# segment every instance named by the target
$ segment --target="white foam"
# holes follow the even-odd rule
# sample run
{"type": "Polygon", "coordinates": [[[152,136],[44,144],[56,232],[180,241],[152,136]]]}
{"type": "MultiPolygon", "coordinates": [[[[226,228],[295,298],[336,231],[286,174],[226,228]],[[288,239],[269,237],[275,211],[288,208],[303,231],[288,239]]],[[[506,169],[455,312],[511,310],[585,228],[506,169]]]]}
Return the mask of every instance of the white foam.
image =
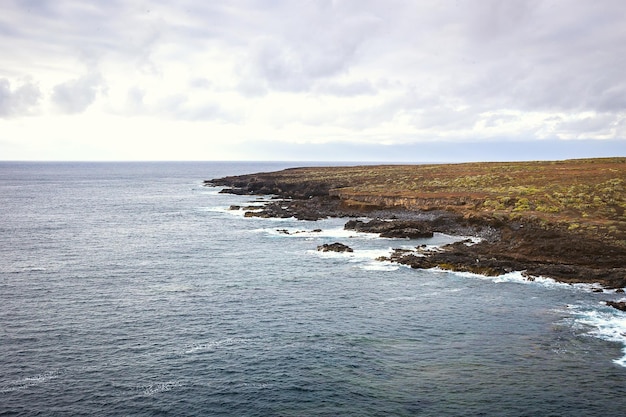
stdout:
{"type": "Polygon", "coordinates": [[[228,207],[220,206],[214,206],[210,207],[197,207],[196,210],[204,212],[226,212],[230,211],[228,207]]]}
{"type": "Polygon", "coordinates": [[[217,340],[204,343],[199,343],[189,346],[183,350],[183,354],[192,354],[199,353],[207,351],[213,351],[225,346],[229,346],[237,344],[242,343],[242,339],[228,338],[227,339],[217,340]]]}
{"type": "Polygon", "coordinates": [[[356,250],[353,253],[356,259],[366,259],[375,260],[382,257],[386,257],[390,256],[393,251],[392,247],[385,249],[362,249],[356,250]]]}
{"type": "Polygon", "coordinates": [[[198,207],[197,210],[205,212],[210,212],[223,213],[232,215],[240,217],[244,217],[246,212],[250,211],[253,212],[260,212],[261,209],[231,209],[230,207],[220,206],[215,206],[213,207],[198,207]]]}
{"type": "Polygon", "coordinates": [[[377,234],[369,233],[356,232],[352,230],[346,230],[341,227],[320,229],[320,228],[304,229],[296,227],[287,227],[285,228],[265,228],[255,229],[254,232],[265,233],[274,236],[279,236],[297,238],[305,238],[309,239],[318,238],[353,239],[381,239],[377,234]]]}
{"type": "Polygon", "coordinates": [[[310,249],[312,250],[307,250],[307,253],[318,256],[322,258],[335,259],[339,259],[354,258],[354,252],[346,252],[324,251],[316,251],[318,250],[310,249]]]}
{"type": "Polygon", "coordinates": [[[539,285],[547,288],[564,289],[564,288],[581,290],[587,292],[592,292],[597,289],[601,288],[600,284],[586,284],[582,283],[578,284],[572,284],[560,282],[548,277],[536,276],[527,276],[521,271],[514,271],[496,276],[490,276],[469,272],[464,272],[451,270],[447,270],[436,267],[429,269],[434,271],[450,273],[458,276],[475,279],[487,280],[496,283],[514,283],[530,285],[539,285]]]}
{"type": "Polygon", "coordinates": [[[147,396],[153,396],[159,393],[166,392],[182,385],[179,381],[168,381],[166,382],[161,382],[148,385],[143,388],[143,394],[147,396]]]}
{"type": "Polygon", "coordinates": [[[395,271],[399,269],[400,265],[391,262],[385,261],[372,261],[361,266],[362,269],[369,271],[395,271]]]}
{"type": "Polygon", "coordinates": [[[610,307],[600,310],[593,309],[591,310],[585,310],[578,306],[569,306],[574,313],[575,321],[580,324],[593,328],[588,334],[604,340],[621,343],[624,346],[623,351],[623,355],[621,358],[614,360],[614,363],[626,368],[626,313],[610,307]]]}
{"type": "Polygon", "coordinates": [[[387,249],[354,249],[353,252],[342,252],[326,251],[308,250],[307,253],[314,254],[323,258],[348,258],[352,262],[376,260],[377,258],[389,256],[392,251],[392,247],[387,249]]]}
{"type": "Polygon", "coordinates": [[[511,283],[530,284],[539,285],[550,288],[565,288],[570,287],[569,284],[559,282],[547,277],[535,276],[530,277],[525,275],[520,271],[514,271],[496,277],[492,277],[493,282],[498,283],[511,283]]]}
{"type": "Polygon", "coordinates": [[[49,371],[36,375],[22,378],[8,383],[0,388],[0,393],[4,393],[8,392],[19,391],[35,386],[45,383],[51,380],[59,377],[60,373],[59,371],[49,371]]]}
{"type": "Polygon", "coordinates": [[[342,259],[346,260],[350,263],[354,263],[357,267],[367,271],[396,271],[403,265],[387,261],[379,261],[378,258],[387,257],[392,253],[393,249],[391,247],[386,249],[354,249],[353,252],[341,252],[309,250],[306,252],[322,258],[333,259],[342,259]]]}

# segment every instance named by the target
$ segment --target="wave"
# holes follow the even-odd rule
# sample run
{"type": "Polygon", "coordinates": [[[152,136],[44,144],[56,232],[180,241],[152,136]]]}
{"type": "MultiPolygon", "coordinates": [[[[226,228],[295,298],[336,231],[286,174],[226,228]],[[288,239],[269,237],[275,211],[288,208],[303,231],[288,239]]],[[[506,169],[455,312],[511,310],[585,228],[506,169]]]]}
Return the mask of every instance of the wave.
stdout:
{"type": "MultiPolygon", "coordinates": [[[[373,244],[368,244],[367,241],[387,241],[397,243],[404,241],[404,245],[395,246],[410,250],[415,250],[415,243],[400,239],[381,238],[378,234],[358,232],[351,230],[345,230],[342,226],[325,224],[321,221],[306,229],[299,227],[300,222],[280,227],[271,228],[267,227],[255,229],[255,233],[263,233],[274,238],[298,238],[322,242],[332,239],[340,240],[351,240],[355,243],[343,242],[352,247],[353,252],[322,252],[311,248],[307,253],[321,258],[342,260],[345,262],[354,263],[357,267],[367,271],[395,271],[405,266],[387,261],[379,261],[379,257],[389,257],[394,248],[372,248],[373,244]],[[323,228],[315,228],[320,224],[323,228]]],[[[574,312],[576,323],[590,327],[589,335],[606,340],[620,343],[624,346],[622,357],[614,360],[617,365],[626,367],[626,313],[605,306],[599,308],[574,312]]],[[[466,278],[490,281],[496,284],[504,283],[537,286],[552,290],[564,290],[589,293],[603,289],[599,284],[578,283],[574,284],[565,283],[541,276],[527,276],[521,271],[515,271],[497,276],[488,276],[467,272],[454,271],[432,268],[431,270],[440,273],[444,273],[466,278]]],[[[435,251],[447,244],[457,241],[470,240],[470,244],[478,243],[481,239],[468,236],[452,236],[437,232],[432,238],[420,240],[427,246],[422,246],[421,250],[435,251]]],[[[420,251],[415,252],[419,257],[420,251]]],[[[211,344],[207,349],[213,348],[211,344]]]]}
{"type": "Polygon", "coordinates": [[[242,209],[233,210],[228,207],[220,206],[215,206],[213,207],[198,207],[197,210],[200,211],[205,212],[222,213],[231,215],[239,217],[244,217],[247,211],[259,211],[261,210],[240,210],[242,209]]]}
{"type": "Polygon", "coordinates": [[[210,351],[214,351],[222,347],[236,345],[241,344],[247,341],[243,339],[233,338],[224,339],[202,343],[198,343],[188,346],[181,352],[186,355],[200,353],[210,351]]]}
{"type": "Polygon", "coordinates": [[[58,378],[62,374],[57,370],[49,371],[39,374],[32,376],[25,377],[17,380],[8,382],[4,385],[0,386],[0,393],[4,393],[24,390],[30,387],[37,386],[45,383],[51,380],[58,378]]]}
{"type": "MultiPolygon", "coordinates": [[[[415,250],[416,246],[415,240],[411,241],[403,239],[380,237],[379,233],[371,233],[345,229],[342,222],[338,225],[336,220],[320,220],[308,229],[296,226],[302,224],[298,220],[295,226],[277,227],[271,228],[265,227],[252,230],[252,232],[265,234],[273,238],[294,238],[328,243],[333,240],[342,241],[346,243],[352,248],[354,252],[323,252],[311,249],[306,252],[322,258],[337,259],[345,259],[349,262],[354,263],[360,268],[367,271],[395,271],[405,266],[398,263],[377,260],[383,257],[389,257],[395,248],[410,250],[415,250]],[[390,247],[383,248],[379,247],[381,242],[393,242],[394,248],[390,247]],[[379,242],[376,244],[371,244],[367,242],[379,242]],[[350,239],[353,243],[344,241],[350,239]]],[[[457,241],[467,239],[464,237],[452,236],[441,233],[436,233],[432,238],[416,239],[422,244],[421,249],[425,248],[429,250],[437,250],[446,244],[457,241]]]]}
{"type": "Polygon", "coordinates": [[[160,393],[170,391],[175,388],[182,386],[181,381],[168,381],[164,382],[159,382],[144,386],[141,389],[143,395],[148,396],[153,396],[160,393]]]}
{"type": "MultiPolygon", "coordinates": [[[[197,211],[207,212],[226,213],[240,217],[244,217],[246,212],[260,212],[271,199],[258,198],[255,200],[232,202],[228,205],[223,205],[204,207],[206,206],[196,207],[197,211]]],[[[211,192],[208,194],[219,194],[219,191],[215,192],[211,192]]]]}
{"type": "Polygon", "coordinates": [[[265,233],[271,236],[275,236],[297,238],[307,238],[311,239],[318,238],[353,239],[357,238],[364,239],[384,239],[377,236],[379,234],[358,232],[351,230],[346,230],[342,227],[324,228],[314,228],[309,230],[295,227],[288,227],[279,229],[273,228],[263,228],[255,229],[254,232],[265,233]]]}
{"type": "Polygon", "coordinates": [[[307,253],[316,255],[323,258],[347,259],[351,262],[357,262],[365,260],[375,260],[380,257],[389,256],[393,250],[391,247],[386,249],[356,249],[352,252],[340,252],[326,251],[328,252],[313,250],[308,250],[307,253]]]}
{"type": "Polygon", "coordinates": [[[428,269],[432,271],[447,273],[468,278],[485,280],[497,283],[514,283],[530,285],[537,285],[552,289],[574,289],[586,292],[595,292],[603,288],[599,283],[568,283],[560,282],[551,278],[539,276],[527,276],[521,271],[514,271],[504,274],[496,276],[489,276],[473,273],[442,269],[438,267],[428,269]]]}
{"type": "Polygon", "coordinates": [[[622,357],[614,360],[613,362],[622,367],[626,367],[626,313],[611,307],[590,309],[580,306],[574,305],[569,307],[574,317],[575,322],[580,325],[593,328],[586,334],[608,341],[620,343],[623,345],[622,353],[622,357]]]}
{"type": "Polygon", "coordinates": [[[393,251],[392,247],[386,249],[356,249],[352,252],[326,252],[314,250],[308,250],[307,253],[323,258],[332,259],[345,259],[350,263],[354,263],[357,267],[367,271],[397,271],[402,265],[388,261],[381,261],[377,258],[388,257],[393,251]]]}
{"type": "Polygon", "coordinates": [[[398,264],[386,261],[372,261],[361,266],[362,269],[369,271],[396,271],[401,267],[398,264]]]}

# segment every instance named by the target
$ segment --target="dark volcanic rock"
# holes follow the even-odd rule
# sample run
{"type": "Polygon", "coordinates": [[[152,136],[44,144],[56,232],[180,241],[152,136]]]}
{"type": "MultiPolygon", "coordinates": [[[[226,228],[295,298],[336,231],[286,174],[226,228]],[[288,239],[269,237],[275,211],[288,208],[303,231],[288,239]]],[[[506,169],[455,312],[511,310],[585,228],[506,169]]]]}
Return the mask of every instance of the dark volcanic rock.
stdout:
{"type": "Polygon", "coordinates": [[[626,302],[622,302],[606,301],[607,306],[610,306],[622,311],[626,311],[626,302]]]}
{"type": "Polygon", "coordinates": [[[453,244],[447,245],[438,251],[423,252],[419,255],[413,252],[407,252],[403,250],[396,250],[387,260],[395,262],[409,266],[415,269],[425,269],[437,267],[444,269],[465,272],[470,272],[490,276],[497,276],[515,270],[523,270],[523,264],[521,264],[509,259],[499,259],[474,253],[471,248],[476,245],[468,246],[462,242],[458,242],[453,244]]]}
{"type": "Polygon", "coordinates": [[[353,252],[353,249],[344,244],[337,242],[330,244],[324,244],[317,247],[317,250],[320,251],[327,252],[331,251],[336,252],[353,252]]]}
{"type": "Polygon", "coordinates": [[[313,221],[325,218],[329,216],[337,216],[344,215],[338,209],[338,200],[334,199],[325,199],[318,197],[312,197],[306,200],[297,200],[288,201],[280,200],[272,201],[267,203],[257,211],[246,213],[246,216],[251,217],[276,218],[289,218],[294,217],[300,220],[306,220],[313,221]]]}
{"type": "MultiPolygon", "coordinates": [[[[353,220],[346,223],[344,228],[364,232],[377,233],[382,237],[405,238],[430,238],[434,231],[461,236],[476,236],[482,239],[481,243],[470,245],[461,243],[445,246],[443,250],[424,253],[417,252],[392,255],[389,260],[409,265],[414,268],[430,268],[438,266],[444,269],[473,272],[488,275],[497,275],[512,271],[522,271],[526,277],[543,276],[569,283],[583,282],[600,283],[606,288],[626,288],[626,247],[608,242],[600,236],[581,238],[569,231],[567,225],[545,224],[531,217],[514,219],[486,213],[462,213],[441,210],[425,211],[402,208],[392,203],[386,205],[377,199],[367,215],[376,219],[368,222],[353,220]]],[[[206,181],[205,185],[229,187],[222,192],[251,195],[272,195],[282,199],[274,199],[260,208],[245,212],[246,217],[296,218],[302,220],[317,220],[328,217],[360,217],[364,212],[353,204],[346,204],[338,194],[329,191],[351,186],[345,179],[334,178],[328,182],[322,181],[295,180],[285,171],[277,173],[263,173],[230,177],[206,181]]],[[[252,207],[241,207],[242,210],[252,210],[252,207]]]]}
{"type": "Polygon", "coordinates": [[[349,230],[353,230],[361,232],[378,233],[381,237],[394,238],[410,238],[412,239],[433,237],[432,225],[425,221],[401,220],[385,220],[375,219],[368,222],[364,222],[359,220],[350,220],[345,224],[344,229],[349,230]]]}
{"type": "Polygon", "coordinates": [[[227,177],[203,181],[205,186],[224,186],[228,187],[219,192],[241,195],[278,195],[291,198],[304,199],[317,196],[328,196],[330,189],[337,186],[336,184],[329,184],[322,182],[305,181],[297,182],[285,182],[273,177],[271,173],[264,174],[255,174],[227,177]]]}

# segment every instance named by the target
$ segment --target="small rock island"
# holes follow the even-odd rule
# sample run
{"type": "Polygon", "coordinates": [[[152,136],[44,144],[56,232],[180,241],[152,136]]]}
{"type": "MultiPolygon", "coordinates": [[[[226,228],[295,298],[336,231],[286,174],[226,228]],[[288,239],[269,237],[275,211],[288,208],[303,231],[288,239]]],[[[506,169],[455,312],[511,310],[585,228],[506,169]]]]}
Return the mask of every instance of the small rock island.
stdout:
{"type": "Polygon", "coordinates": [[[448,245],[439,251],[416,253],[397,250],[387,259],[417,268],[439,268],[495,275],[521,270],[529,279],[542,276],[569,283],[599,283],[608,288],[626,287],[626,158],[598,158],[558,161],[322,167],[295,168],[274,172],[234,176],[204,181],[206,185],[227,187],[222,192],[246,195],[271,195],[277,197],[259,210],[248,212],[248,216],[275,217],[294,217],[304,220],[315,220],[327,217],[367,217],[369,221],[349,220],[345,227],[353,230],[378,233],[383,237],[406,238],[429,237],[434,232],[473,237],[471,242],[463,241],[448,245]]]}

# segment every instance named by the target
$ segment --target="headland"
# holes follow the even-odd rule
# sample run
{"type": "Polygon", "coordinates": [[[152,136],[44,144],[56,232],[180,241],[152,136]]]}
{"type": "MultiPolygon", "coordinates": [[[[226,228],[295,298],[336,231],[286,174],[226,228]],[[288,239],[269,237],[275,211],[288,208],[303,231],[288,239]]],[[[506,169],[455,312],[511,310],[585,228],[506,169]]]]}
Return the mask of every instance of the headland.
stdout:
{"type": "Polygon", "coordinates": [[[344,227],[362,231],[379,233],[382,237],[411,238],[428,236],[435,232],[479,238],[445,246],[442,250],[430,251],[418,248],[414,251],[397,250],[387,259],[416,268],[438,268],[492,275],[521,270],[530,279],[541,276],[569,283],[601,283],[605,288],[626,288],[626,157],[554,161],[405,165],[374,165],[335,167],[307,167],[205,180],[206,185],[227,187],[222,192],[246,195],[271,195],[275,198],[260,210],[250,210],[246,216],[293,217],[304,220],[315,220],[326,217],[362,217],[370,220],[349,220],[344,227]]]}

